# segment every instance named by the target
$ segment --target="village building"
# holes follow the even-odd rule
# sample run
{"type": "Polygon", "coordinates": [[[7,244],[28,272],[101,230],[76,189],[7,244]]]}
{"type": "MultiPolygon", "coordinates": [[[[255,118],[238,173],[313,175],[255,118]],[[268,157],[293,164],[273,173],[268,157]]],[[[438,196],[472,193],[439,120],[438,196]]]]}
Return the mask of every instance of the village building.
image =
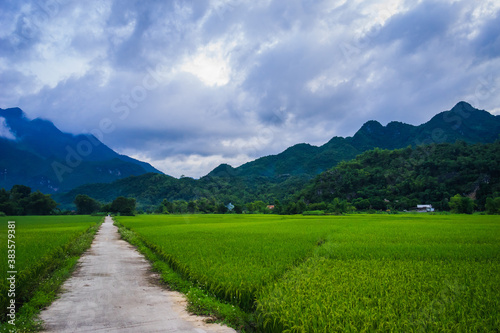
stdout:
{"type": "Polygon", "coordinates": [[[434,212],[434,208],[429,204],[426,204],[422,205],[417,205],[417,212],[434,212]]]}

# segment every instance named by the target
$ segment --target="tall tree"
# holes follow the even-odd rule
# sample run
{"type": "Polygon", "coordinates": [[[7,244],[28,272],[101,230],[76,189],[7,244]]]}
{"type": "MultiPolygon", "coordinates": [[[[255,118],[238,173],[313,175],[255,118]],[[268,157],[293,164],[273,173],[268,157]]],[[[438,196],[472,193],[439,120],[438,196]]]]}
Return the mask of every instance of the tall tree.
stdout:
{"type": "Polygon", "coordinates": [[[1,190],[0,188],[0,212],[2,212],[6,214],[7,215],[17,215],[20,208],[17,204],[10,199],[10,192],[2,188],[1,190]]]}
{"type": "Polygon", "coordinates": [[[101,204],[96,200],[87,195],[84,195],[80,194],[75,197],[74,204],[76,205],[77,209],[77,214],[86,215],[92,214],[96,212],[101,208],[101,204]]]}
{"type": "Polygon", "coordinates": [[[41,193],[39,190],[30,194],[27,203],[25,210],[26,214],[31,215],[51,215],[57,206],[57,203],[52,199],[50,195],[41,193]]]}
{"type": "Polygon", "coordinates": [[[196,212],[198,208],[195,201],[189,201],[187,207],[188,212],[190,213],[194,213],[196,212]]]}
{"type": "Polygon", "coordinates": [[[486,199],[486,205],[485,203],[486,212],[489,214],[500,214],[500,197],[492,198],[490,197],[486,199]]]}
{"type": "Polygon", "coordinates": [[[120,196],[113,201],[111,205],[111,211],[115,213],[119,213],[121,215],[125,215],[129,216],[134,215],[135,210],[136,206],[136,200],[133,198],[126,198],[122,196],[120,196]]]}
{"type": "Polygon", "coordinates": [[[465,214],[472,214],[474,211],[475,204],[474,203],[469,197],[463,197],[459,194],[458,194],[450,198],[449,205],[450,208],[452,213],[465,214]]]}
{"type": "Polygon", "coordinates": [[[16,201],[27,198],[31,193],[31,188],[27,186],[23,185],[14,185],[11,190],[10,193],[11,200],[16,201]]]}

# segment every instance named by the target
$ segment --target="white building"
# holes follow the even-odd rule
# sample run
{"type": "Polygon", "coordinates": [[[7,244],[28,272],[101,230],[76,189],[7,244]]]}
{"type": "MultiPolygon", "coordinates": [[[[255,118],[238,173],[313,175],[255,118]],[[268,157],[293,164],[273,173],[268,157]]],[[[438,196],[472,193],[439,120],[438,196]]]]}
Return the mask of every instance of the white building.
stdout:
{"type": "Polygon", "coordinates": [[[417,205],[417,212],[434,212],[434,208],[429,204],[426,204],[422,205],[417,205]]]}

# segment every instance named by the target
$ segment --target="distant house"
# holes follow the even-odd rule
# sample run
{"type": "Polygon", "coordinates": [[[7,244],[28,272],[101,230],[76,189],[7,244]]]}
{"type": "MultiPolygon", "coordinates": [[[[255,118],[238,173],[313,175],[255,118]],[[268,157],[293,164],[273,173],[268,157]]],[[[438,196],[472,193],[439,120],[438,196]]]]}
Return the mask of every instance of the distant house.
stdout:
{"type": "Polygon", "coordinates": [[[267,207],[269,210],[273,210],[275,207],[275,205],[267,205],[267,207]]]}
{"type": "Polygon", "coordinates": [[[231,203],[230,202],[227,206],[226,204],[226,209],[227,207],[228,211],[232,211],[233,210],[235,206],[231,203]]]}
{"type": "Polygon", "coordinates": [[[417,205],[417,212],[434,212],[434,208],[429,204],[426,204],[422,205],[417,205]]]}

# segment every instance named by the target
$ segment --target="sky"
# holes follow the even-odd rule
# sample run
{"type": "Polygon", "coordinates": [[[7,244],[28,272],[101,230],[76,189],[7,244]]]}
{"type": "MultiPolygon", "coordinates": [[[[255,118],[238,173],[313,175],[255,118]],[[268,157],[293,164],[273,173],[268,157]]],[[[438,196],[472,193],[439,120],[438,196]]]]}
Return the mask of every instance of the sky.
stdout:
{"type": "MultiPolygon", "coordinates": [[[[322,145],[335,136],[351,136],[368,120],[377,120],[384,125],[393,120],[416,125],[423,123],[439,112],[451,109],[459,101],[467,101],[477,108],[500,115],[500,0],[439,1],[287,0],[217,0],[168,1],[142,0],[0,0],[0,108],[21,107],[28,117],[49,119],[62,131],[77,134],[90,132],[115,151],[146,161],[167,174],[177,177],[183,175],[197,178],[206,174],[222,162],[237,166],[262,156],[276,154],[297,143],[322,145]]],[[[10,135],[4,123],[0,122],[1,135],[10,135]]]]}

